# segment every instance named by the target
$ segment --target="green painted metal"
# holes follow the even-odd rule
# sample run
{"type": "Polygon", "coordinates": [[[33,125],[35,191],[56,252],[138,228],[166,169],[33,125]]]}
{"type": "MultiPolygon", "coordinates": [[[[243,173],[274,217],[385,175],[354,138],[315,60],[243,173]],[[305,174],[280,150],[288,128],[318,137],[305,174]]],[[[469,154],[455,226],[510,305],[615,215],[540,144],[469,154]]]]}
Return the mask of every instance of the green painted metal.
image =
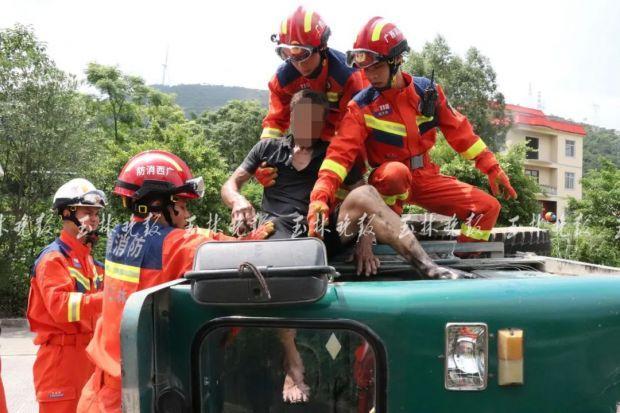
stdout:
{"type": "MultiPolygon", "coordinates": [[[[388,412],[569,412],[614,412],[620,397],[620,277],[540,277],[439,281],[351,282],[331,284],[324,298],[310,305],[269,308],[217,308],[199,304],[192,299],[189,284],[181,284],[150,292],[153,304],[143,298],[129,301],[124,317],[136,317],[134,313],[144,315],[150,307],[152,326],[148,326],[148,316],[135,326],[135,333],[123,335],[123,355],[138,347],[147,354],[150,350],[134,342],[153,333],[152,351],[155,356],[155,388],[161,390],[171,386],[179,388],[189,399],[193,397],[191,387],[191,347],[198,331],[215,318],[234,316],[292,320],[321,319],[348,319],[363,323],[376,333],[384,343],[388,358],[388,412]],[[491,335],[489,346],[489,383],[486,391],[458,392],[444,390],[444,329],[447,322],[486,322],[491,335]],[[497,353],[495,335],[497,330],[510,327],[523,329],[525,333],[524,359],[525,385],[501,388],[497,383],[497,353]]],[[[140,370],[138,376],[144,377],[151,364],[139,358],[130,365],[140,370]]],[[[139,412],[151,412],[152,405],[140,402],[139,412]]],[[[144,383],[123,382],[124,388],[148,386],[144,383]]]]}

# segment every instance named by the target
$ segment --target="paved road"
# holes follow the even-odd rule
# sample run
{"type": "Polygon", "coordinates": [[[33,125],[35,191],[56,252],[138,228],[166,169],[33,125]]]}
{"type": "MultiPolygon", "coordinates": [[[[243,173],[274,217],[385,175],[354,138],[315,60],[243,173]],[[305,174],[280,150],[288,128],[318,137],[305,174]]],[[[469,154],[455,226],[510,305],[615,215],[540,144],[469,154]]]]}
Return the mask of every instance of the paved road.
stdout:
{"type": "Polygon", "coordinates": [[[0,354],[2,366],[1,372],[6,394],[8,411],[10,413],[38,413],[38,406],[35,399],[32,375],[32,368],[34,361],[37,348],[32,342],[33,336],[29,331],[27,327],[3,327],[0,337],[0,354]]]}

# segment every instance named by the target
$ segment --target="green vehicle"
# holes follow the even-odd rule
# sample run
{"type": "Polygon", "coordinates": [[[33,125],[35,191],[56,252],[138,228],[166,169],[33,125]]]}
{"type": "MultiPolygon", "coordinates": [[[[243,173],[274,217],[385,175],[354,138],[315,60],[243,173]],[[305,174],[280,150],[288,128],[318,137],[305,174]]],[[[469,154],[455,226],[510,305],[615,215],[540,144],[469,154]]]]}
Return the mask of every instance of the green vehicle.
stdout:
{"type": "Polygon", "coordinates": [[[323,244],[315,239],[272,241],[207,243],[198,250],[194,269],[181,279],[130,296],[122,320],[123,407],[126,412],[439,412],[620,412],[620,269],[598,266],[531,255],[509,258],[455,259],[449,252],[456,247],[448,242],[429,242],[424,247],[438,256],[439,263],[463,270],[466,275],[458,280],[422,280],[386,246],[375,247],[382,260],[381,273],[374,277],[355,277],[352,266],[337,257],[328,264],[323,244]],[[295,332],[297,349],[303,362],[305,383],[311,388],[308,402],[287,404],[282,400],[283,350],[277,336],[284,329],[295,332]]]}

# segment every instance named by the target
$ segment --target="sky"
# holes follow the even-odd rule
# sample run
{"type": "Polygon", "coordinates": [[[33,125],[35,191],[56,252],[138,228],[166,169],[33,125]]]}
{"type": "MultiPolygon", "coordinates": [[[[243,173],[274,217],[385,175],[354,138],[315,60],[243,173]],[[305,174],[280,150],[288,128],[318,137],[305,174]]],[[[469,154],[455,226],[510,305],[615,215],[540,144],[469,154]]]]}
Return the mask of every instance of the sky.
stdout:
{"type": "Polygon", "coordinates": [[[0,0],[0,29],[19,23],[31,26],[40,40],[47,44],[48,52],[60,68],[81,78],[89,61],[118,66],[124,72],[144,78],[148,84],[161,83],[167,54],[166,84],[200,83],[265,89],[279,62],[269,38],[284,18],[300,4],[319,13],[332,29],[331,47],[344,51],[351,47],[358,31],[370,17],[380,15],[400,26],[413,49],[418,51],[439,34],[445,37],[453,52],[462,56],[468,48],[475,47],[488,57],[497,74],[498,88],[509,103],[542,108],[546,113],[620,130],[620,2],[611,0],[574,1],[521,0],[517,1],[391,1],[365,0],[353,1],[248,1],[126,0],[86,1],[0,0]]]}

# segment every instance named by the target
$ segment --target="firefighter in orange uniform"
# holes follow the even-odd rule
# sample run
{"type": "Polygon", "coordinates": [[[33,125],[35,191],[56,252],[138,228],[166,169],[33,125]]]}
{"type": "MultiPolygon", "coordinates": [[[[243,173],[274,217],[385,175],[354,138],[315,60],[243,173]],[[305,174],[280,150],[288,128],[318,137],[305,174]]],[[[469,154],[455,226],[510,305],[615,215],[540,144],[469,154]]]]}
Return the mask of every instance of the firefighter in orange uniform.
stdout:
{"type": "MultiPolygon", "coordinates": [[[[129,160],[120,173],[113,192],[122,198],[124,206],[133,212],[130,221],[115,227],[108,240],[106,255],[106,279],[102,316],[96,326],[94,337],[86,350],[97,368],[84,388],[78,407],[77,412],[121,412],[121,375],[120,326],[123,308],[129,296],[134,292],[178,278],[192,267],[195,252],[198,246],[207,241],[236,239],[222,234],[199,228],[186,229],[191,215],[188,209],[188,201],[202,197],[204,193],[204,183],[201,177],[195,179],[185,162],[173,154],[165,151],[155,150],[140,153],[129,160]]],[[[245,239],[261,239],[267,237],[274,229],[270,222],[258,228],[248,235],[245,239]]]]}
{"type": "Polygon", "coordinates": [[[474,161],[477,168],[488,176],[493,194],[516,198],[516,193],[494,155],[474,132],[467,118],[450,106],[441,87],[427,78],[412,76],[400,70],[404,53],[409,50],[405,37],[395,25],[379,17],[373,17],[358,34],[353,50],[347,52],[347,63],[361,68],[371,85],[359,93],[349,103],[336,135],[331,142],[312,193],[308,220],[311,230],[318,228],[317,223],[329,215],[329,209],[333,205],[335,192],[351,168],[357,155],[364,150],[369,163],[374,169],[368,182],[376,188],[390,207],[400,214],[405,203],[417,204],[432,212],[455,217],[463,221],[458,241],[487,241],[499,214],[500,204],[494,197],[475,187],[439,173],[439,166],[431,162],[428,151],[435,145],[437,126],[441,129],[449,145],[463,157],[474,161]]]}
{"type": "MultiPolygon", "coordinates": [[[[2,381],[1,375],[0,376],[0,413],[7,413],[7,407],[4,389],[2,381]]],[[[1,374],[1,360],[0,362],[0,374],[1,374]]]]}
{"type": "Polygon", "coordinates": [[[332,138],[349,100],[367,85],[361,72],[346,65],[344,54],[327,46],[327,42],[331,32],[318,13],[307,10],[300,6],[285,20],[281,23],[279,34],[272,36],[272,40],[277,43],[276,52],[284,61],[269,83],[270,96],[268,113],[263,122],[262,138],[282,137],[290,126],[290,102],[293,95],[301,89],[309,89],[327,94],[330,108],[322,134],[324,141],[332,138]]]}
{"type": "Polygon", "coordinates": [[[86,355],[86,346],[92,337],[96,321],[102,310],[102,297],[103,269],[91,256],[91,247],[94,243],[99,222],[99,212],[105,205],[105,195],[86,180],[79,178],[70,181],[59,188],[54,197],[53,208],[63,219],[63,227],[60,236],[45,248],[36,259],[31,271],[31,283],[27,314],[31,330],[36,334],[34,343],[40,345],[33,368],[34,384],[40,412],[75,412],[81,390],[95,368],[86,355]]]}
{"type": "MultiPolygon", "coordinates": [[[[327,94],[329,109],[321,135],[322,139],[328,141],[332,138],[345,112],[350,99],[368,84],[361,71],[346,65],[345,56],[342,52],[329,48],[327,42],[331,32],[318,13],[305,9],[300,6],[282,23],[278,34],[271,37],[276,44],[276,52],[284,61],[268,84],[270,92],[268,113],[263,121],[261,138],[275,138],[284,136],[290,124],[290,103],[293,95],[304,88],[327,94]]],[[[277,176],[276,169],[264,163],[255,173],[256,178],[265,188],[273,185],[277,176]]],[[[356,162],[361,169],[363,163],[360,157],[356,162]]]]}

